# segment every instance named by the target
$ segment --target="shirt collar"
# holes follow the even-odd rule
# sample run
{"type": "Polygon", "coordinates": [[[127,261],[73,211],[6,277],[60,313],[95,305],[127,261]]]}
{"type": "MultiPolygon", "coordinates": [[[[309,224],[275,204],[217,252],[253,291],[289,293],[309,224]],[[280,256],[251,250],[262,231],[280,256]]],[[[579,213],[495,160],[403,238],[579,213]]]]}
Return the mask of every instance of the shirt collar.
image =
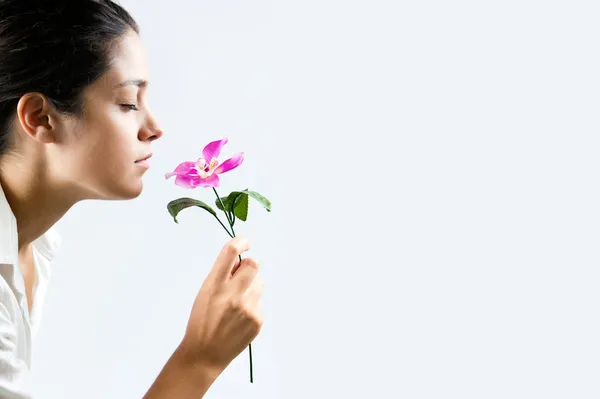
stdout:
{"type": "MultiPolygon", "coordinates": [[[[17,222],[0,184],[0,263],[5,263],[16,264],[18,259],[18,245],[17,222]]],[[[55,230],[53,226],[49,230],[33,242],[34,247],[49,260],[53,258],[60,247],[61,241],[60,235],[55,230]]]]}

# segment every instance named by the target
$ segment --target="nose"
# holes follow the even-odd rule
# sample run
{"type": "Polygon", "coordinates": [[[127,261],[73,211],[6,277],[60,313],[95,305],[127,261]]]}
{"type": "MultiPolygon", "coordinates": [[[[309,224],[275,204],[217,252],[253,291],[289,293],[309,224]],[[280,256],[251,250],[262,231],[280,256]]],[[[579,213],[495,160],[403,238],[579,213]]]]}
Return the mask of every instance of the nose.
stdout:
{"type": "Polygon", "coordinates": [[[148,141],[152,142],[158,139],[163,136],[163,131],[158,124],[155,118],[149,113],[147,120],[140,130],[139,135],[139,139],[142,141],[148,141]]]}

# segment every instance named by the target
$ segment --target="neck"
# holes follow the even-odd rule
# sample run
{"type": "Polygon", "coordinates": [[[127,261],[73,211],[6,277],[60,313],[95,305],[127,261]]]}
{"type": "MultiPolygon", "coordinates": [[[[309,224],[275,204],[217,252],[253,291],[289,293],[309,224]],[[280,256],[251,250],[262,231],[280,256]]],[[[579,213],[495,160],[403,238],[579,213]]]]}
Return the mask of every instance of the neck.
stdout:
{"type": "Polygon", "coordinates": [[[7,162],[3,162],[0,166],[0,184],[10,207],[17,221],[18,239],[18,251],[25,249],[48,230],[79,200],[65,185],[53,180],[42,165],[30,165],[23,158],[17,159],[12,158],[7,162]]]}

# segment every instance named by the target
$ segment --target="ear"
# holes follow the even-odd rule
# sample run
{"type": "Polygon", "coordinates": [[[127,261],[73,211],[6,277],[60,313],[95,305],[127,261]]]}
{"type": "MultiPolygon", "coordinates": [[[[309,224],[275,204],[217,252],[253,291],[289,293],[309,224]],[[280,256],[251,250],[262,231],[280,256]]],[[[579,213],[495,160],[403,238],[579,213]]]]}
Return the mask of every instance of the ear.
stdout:
{"type": "Polygon", "coordinates": [[[40,93],[27,93],[20,98],[17,107],[17,116],[21,126],[28,136],[41,143],[53,143],[57,141],[57,134],[58,120],[56,111],[54,107],[50,102],[47,97],[40,93]]]}

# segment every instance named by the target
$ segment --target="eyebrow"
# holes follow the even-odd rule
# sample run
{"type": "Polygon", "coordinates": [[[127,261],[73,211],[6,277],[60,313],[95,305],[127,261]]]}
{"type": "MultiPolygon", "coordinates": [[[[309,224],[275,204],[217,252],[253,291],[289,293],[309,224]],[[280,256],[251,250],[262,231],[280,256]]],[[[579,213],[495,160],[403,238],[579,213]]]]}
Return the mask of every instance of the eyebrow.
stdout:
{"type": "Polygon", "coordinates": [[[115,89],[133,85],[140,87],[144,87],[148,86],[149,82],[143,79],[129,79],[115,86],[115,89]]]}

